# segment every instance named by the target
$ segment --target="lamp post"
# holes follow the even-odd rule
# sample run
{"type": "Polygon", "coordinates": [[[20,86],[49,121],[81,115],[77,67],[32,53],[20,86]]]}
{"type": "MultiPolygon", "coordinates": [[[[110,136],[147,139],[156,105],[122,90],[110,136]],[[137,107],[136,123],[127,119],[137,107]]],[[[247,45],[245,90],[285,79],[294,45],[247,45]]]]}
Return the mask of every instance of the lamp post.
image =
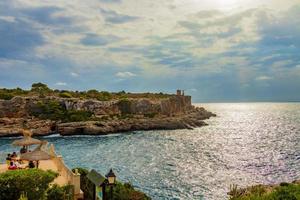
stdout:
{"type": "Polygon", "coordinates": [[[113,198],[113,186],[115,185],[116,179],[116,175],[114,173],[112,169],[109,169],[111,170],[107,173],[109,174],[106,174],[107,182],[108,186],[110,186],[110,199],[112,200],[113,198]]]}

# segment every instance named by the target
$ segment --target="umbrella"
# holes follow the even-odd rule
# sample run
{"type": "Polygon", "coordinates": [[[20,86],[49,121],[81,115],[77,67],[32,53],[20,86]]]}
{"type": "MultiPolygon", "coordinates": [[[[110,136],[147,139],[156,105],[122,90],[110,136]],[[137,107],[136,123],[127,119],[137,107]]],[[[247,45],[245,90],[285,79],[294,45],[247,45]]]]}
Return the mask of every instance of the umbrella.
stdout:
{"type": "Polygon", "coordinates": [[[24,136],[23,138],[19,140],[15,140],[12,144],[12,145],[17,146],[27,146],[36,144],[40,144],[43,142],[37,139],[35,139],[31,137],[32,133],[31,131],[27,130],[23,130],[22,132],[24,136]]]}
{"type": "Polygon", "coordinates": [[[22,159],[20,160],[37,161],[37,169],[38,167],[38,161],[43,160],[47,160],[51,159],[51,156],[47,153],[41,149],[43,145],[47,144],[46,140],[45,142],[44,140],[38,147],[31,152],[26,152],[28,153],[21,154],[20,158],[22,159]]]}

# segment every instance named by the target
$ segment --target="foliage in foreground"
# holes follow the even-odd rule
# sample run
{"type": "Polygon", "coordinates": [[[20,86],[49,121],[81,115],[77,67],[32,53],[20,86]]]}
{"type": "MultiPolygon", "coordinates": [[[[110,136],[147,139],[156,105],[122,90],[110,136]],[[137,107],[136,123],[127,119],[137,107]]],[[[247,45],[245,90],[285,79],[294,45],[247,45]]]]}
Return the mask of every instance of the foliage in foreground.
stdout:
{"type": "Polygon", "coordinates": [[[237,189],[236,187],[232,188],[230,193],[231,197],[230,200],[300,200],[300,184],[288,183],[282,183],[278,186],[276,186],[273,188],[268,187],[261,185],[255,186],[245,189],[237,189]]]}
{"type": "Polygon", "coordinates": [[[46,194],[47,189],[49,188],[49,184],[56,178],[58,174],[52,171],[45,171],[38,169],[28,169],[24,170],[19,170],[9,171],[0,174],[0,200],[8,200],[19,199],[20,197],[25,195],[28,199],[33,200],[39,200],[44,198],[46,194]]]}
{"type": "Polygon", "coordinates": [[[47,191],[47,199],[50,200],[73,200],[74,198],[74,187],[73,185],[59,186],[57,184],[53,184],[47,191]]]}
{"type": "Polygon", "coordinates": [[[9,171],[0,174],[0,199],[3,200],[42,200],[40,199],[47,200],[73,200],[74,194],[74,186],[70,185],[63,186],[61,187],[55,184],[50,187],[50,183],[59,175],[57,173],[49,170],[45,171],[38,169],[27,169],[25,170],[19,170],[9,171]]]}
{"type": "MultiPolygon", "coordinates": [[[[148,197],[148,196],[141,192],[134,189],[134,187],[129,183],[125,183],[123,184],[119,182],[117,182],[113,189],[113,200],[148,200],[152,199],[148,197]]],[[[109,187],[107,187],[106,190],[106,194],[110,195],[109,194],[109,187]]]]}
{"type": "MultiPolygon", "coordinates": [[[[129,183],[124,183],[117,182],[113,189],[113,200],[148,200],[152,199],[150,198],[145,194],[144,193],[134,189],[134,187],[129,183]]],[[[84,193],[84,199],[87,200],[92,200],[93,194],[93,184],[87,179],[87,175],[89,172],[88,170],[81,168],[76,168],[81,175],[81,189],[84,193]]],[[[107,197],[109,194],[109,189],[107,186],[106,191],[107,197]]],[[[73,171],[75,170],[74,168],[73,171]]]]}

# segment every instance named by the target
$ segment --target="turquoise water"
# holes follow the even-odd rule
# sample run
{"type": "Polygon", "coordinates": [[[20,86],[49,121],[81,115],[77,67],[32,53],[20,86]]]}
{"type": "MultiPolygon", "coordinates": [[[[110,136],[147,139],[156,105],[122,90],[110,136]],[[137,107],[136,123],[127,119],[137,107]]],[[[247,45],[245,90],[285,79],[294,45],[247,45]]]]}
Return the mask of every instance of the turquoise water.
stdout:
{"type": "MultiPolygon", "coordinates": [[[[161,131],[139,131],[131,133],[92,137],[88,136],[65,137],[57,136],[45,137],[48,141],[55,144],[56,151],[63,155],[66,164],[70,167],[80,166],[96,170],[104,174],[112,167],[116,173],[119,180],[131,182],[137,188],[145,192],[154,199],[185,199],[225,200],[230,184],[234,183],[243,186],[260,183],[276,183],[300,179],[300,103],[241,103],[237,104],[200,104],[219,116],[206,121],[210,126],[189,130],[161,131]]],[[[0,150],[2,154],[15,150],[10,144],[14,138],[7,139],[1,138],[0,143],[0,150]]]]}

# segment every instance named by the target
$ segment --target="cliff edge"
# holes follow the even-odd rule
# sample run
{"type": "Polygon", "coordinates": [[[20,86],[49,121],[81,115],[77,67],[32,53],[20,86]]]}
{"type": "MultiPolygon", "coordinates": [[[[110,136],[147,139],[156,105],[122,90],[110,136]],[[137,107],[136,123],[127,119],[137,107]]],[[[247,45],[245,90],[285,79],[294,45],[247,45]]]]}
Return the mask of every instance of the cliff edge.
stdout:
{"type": "Polygon", "coordinates": [[[112,133],[139,130],[152,130],[189,129],[206,125],[204,120],[216,115],[202,108],[196,108],[191,103],[191,96],[185,96],[180,93],[176,95],[168,95],[161,98],[148,98],[143,97],[133,98],[129,97],[102,101],[90,98],[82,99],[84,98],[63,97],[50,95],[48,96],[16,96],[6,100],[0,100],[0,137],[21,135],[20,130],[24,128],[31,129],[35,135],[47,135],[57,133],[64,135],[86,134],[91,135],[100,135],[112,133]]]}

